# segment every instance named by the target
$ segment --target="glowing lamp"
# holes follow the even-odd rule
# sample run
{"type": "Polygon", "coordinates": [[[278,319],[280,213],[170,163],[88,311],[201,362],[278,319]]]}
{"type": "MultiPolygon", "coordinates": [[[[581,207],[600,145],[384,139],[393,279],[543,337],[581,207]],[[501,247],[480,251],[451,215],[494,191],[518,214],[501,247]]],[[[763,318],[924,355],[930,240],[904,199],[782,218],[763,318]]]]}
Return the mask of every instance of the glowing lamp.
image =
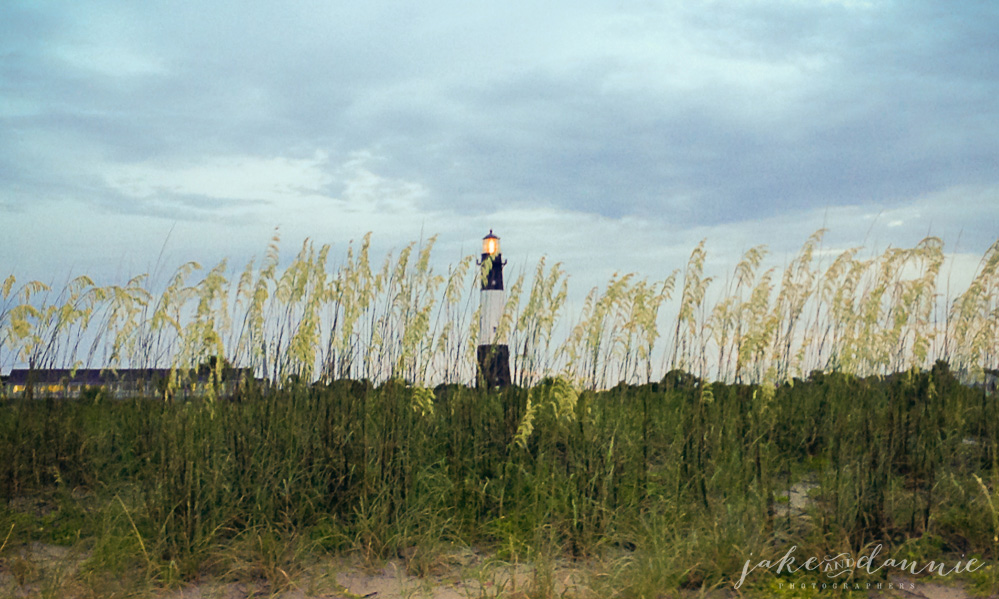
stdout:
{"type": "Polygon", "coordinates": [[[494,235],[491,228],[489,234],[483,238],[483,247],[482,251],[483,255],[494,256],[500,253],[500,239],[494,235]]]}

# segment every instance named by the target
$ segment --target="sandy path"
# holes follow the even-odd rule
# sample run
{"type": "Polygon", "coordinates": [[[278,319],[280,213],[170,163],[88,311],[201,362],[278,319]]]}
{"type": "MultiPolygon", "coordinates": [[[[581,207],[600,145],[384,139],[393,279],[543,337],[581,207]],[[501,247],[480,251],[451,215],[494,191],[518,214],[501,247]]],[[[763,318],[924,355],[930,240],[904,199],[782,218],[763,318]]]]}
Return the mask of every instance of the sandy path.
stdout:
{"type": "MultiPolygon", "coordinates": [[[[588,574],[580,564],[560,563],[554,566],[551,580],[535,581],[532,568],[524,564],[509,564],[466,549],[432,564],[422,577],[407,571],[406,560],[396,559],[372,566],[357,559],[340,558],[316,562],[282,582],[277,593],[264,581],[227,582],[220,580],[208,580],[187,584],[171,590],[153,589],[146,596],[158,599],[452,599],[526,599],[532,596],[563,597],[567,599],[589,599],[597,597],[587,586],[588,574]],[[546,592],[534,594],[538,583],[546,592]]],[[[9,559],[0,562],[0,596],[15,598],[42,597],[94,597],[93,590],[83,589],[73,575],[84,556],[62,547],[33,543],[26,547],[23,564],[9,559]]],[[[917,581],[893,575],[882,589],[867,592],[868,599],[971,599],[982,596],[972,594],[959,585],[917,581]]],[[[739,599],[764,595],[721,589],[709,593],[665,591],[661,598],[678,598],[739,599]]],[[[784,589],[781,597],[838,597],[841,593],[829,590],[795,592],[784,589]]],[[[999,590],[985,597],[999,599],[999,590]]]]}

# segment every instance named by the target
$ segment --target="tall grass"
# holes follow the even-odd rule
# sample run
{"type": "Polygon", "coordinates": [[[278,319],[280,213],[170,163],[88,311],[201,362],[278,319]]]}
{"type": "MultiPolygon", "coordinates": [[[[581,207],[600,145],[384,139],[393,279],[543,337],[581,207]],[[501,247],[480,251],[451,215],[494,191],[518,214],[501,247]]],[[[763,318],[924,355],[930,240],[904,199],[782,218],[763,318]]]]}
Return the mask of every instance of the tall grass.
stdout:
{"type": "MultiPolygon", "coordinates": [[[[750,249],[721,286],[703,272],[707,253],[704,240],[694,249],[685,268],[659,280],[616,273],[605,287],[592,289],[571,317],[567,316],[568,278],[561,265],[539,260],[528,290],[524,272],[508,276],[508,299],[500,333],[511,344],[514,381],[526,386],[557,374],[589,389],[607,388],[619,381],[648,383],[677,368],[706,379],[743,382],[782,381],[820,369],[864,376],[928,367],[942,358],[971,381],[995,364],[999,335],[999,241],[986,252],[972,283],[947,306],[938,287],[945,252],[941,240],[929,237],[910,249],[890,248],[868,259],[858,259],[859,247],[846,250],[823,265],[822,230],[812,235],[782,271],[772,267],[761,273],[767,252],[763,246],[750,249]]],[[[253,260],[238,273],[230,273],[227,260],[206,271],[193,262],[180,266],[159,291],[145,274],[136,276],[123,285],[100,286],[83,275],[56,289],[37,280],[21,284],[10,275],[0,291],[0,367],[192,367],[218,356],[275,384],[351,378],[381,382],[396,378],[425,385],[474,381],[479,270],[468,255],[442,273],[435,272],[431,258],[435,237],[385,257],[380,268],[372,267],[369,234],[340,259],[331,258],[331,247],[306,241],[293,259],[282,260],[276,235],[258,266],[253,260]]]]}
{"type": "Polygon", "coordinates": [[[405,554],[417,573],[451,544],[485,546],[502,559],[543,564],[565,555],[607,565],[592,586],[628,596],[654,596],[667,588],[711,588],[737,579],[745,560],[797,544],[805,554],[857,554],[878,541],[903,557],[940,559],[942,551],[996,559],[995,493],[999,485],[995,396],[962,383],[995,362],[999,314],[999,242],[988,250],[970,287],[946,307],[937,300],[944,246],[936,238],[860,260],[858,249],[845,250],[824,266],[820,230],[783,269],[765,268],[766,248],[749,249],[713,300],[703,241],[683,269],[658,280],[621,273],[591,292],[569,321],[567,276],[561,265],[540,260],[528,285],[526,272],[512,275],[501,332],[510,345],[515,386],[501,391],[473,388],[480,269],[471,255],[438,273],[431,258],[434,239],[408,246],[373,267],[367,235],[337,263],[330,248],[307,241],[284,267],[276,236],[261,260],[230,274],[225,260],[207,271],[194,262],[181,266],[159,291],[141,274],[123,285],[101,287],[82,276],[57,291],[47,284],[6,279],[0,291],[0,363],[43,367],[92,365],[190,368],[219,356],[264,378],[232,401],[105,400],[99,393],[79,400],[8,400],[0,408],[0,530],[10,530],[3,547],[22,547],[34,540],[95,539],[88,565],[96,572],[142,571],[156,584],[247,567],[247,554],[259,561],[252,574],[284,585],[302,551],[354,551],[375,560],[405,554]],[[26,515],[21,503],[34,496],[56,505],[54,514],[26,515]],[[813,489],[805,507],[791,509],[790,498],[803,480],[813,489]]]}
{"type": "MultiPolygon", "coordinates": [[[[908,371],[883,380],[822,373],[790,386],[703,385],[678,377],[647,385],[620,385],[608,391],[579,390],[563,379],[547,379],[529,389],[515,387],[501,392],[446,385],[434,392],[392,380],[379,386],[351,380],[245,397],[242,402],[81,401],[12,401],[0,413],[0,494],[9,506],[0,513],[0,527],[14,530],[14,544],[52,539],[58,520],[31,524],[16,507],[20,497],[60,497],[86,489],[99,509],[75,534],[115,535],[130,552],[117,556],[161,582],[229,570],[234,551],[306,541],[314,551],[355,551],[374,560],[408,554],[414,568],[454,544],[484,547],[502,559],[539,563],[557,556],[609,561],[608,579],[628,596],[650,595],[654,589],[714,587],[737,579],[746,558],[784,552],[791,543],[816,556],[858,552],[875,542],[885,542],[893,553],[943,559],[948,551],[995,560],[996,438],[979,427],[999,416],[995,402],[981,402],[981,391],[959,384],[943,362],[928,371],[908,371]],[[817,484],[804,517],[778,508],[802,478],[817,484]]],[[[268,553],[285,572],[296,563],[294,554],[281,558],[268,553]]]]}

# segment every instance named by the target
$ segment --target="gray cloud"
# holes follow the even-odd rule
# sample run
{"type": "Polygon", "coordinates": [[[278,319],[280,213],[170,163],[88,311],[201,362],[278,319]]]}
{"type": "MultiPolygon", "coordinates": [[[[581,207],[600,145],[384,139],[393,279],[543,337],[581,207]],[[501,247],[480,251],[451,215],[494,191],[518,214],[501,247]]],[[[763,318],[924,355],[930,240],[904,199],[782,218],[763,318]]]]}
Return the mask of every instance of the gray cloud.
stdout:
{"type": "MultiPolygon", "coordinates": [[[[166,172],[237,156],[305,161],[320,151],[329,158],[313,167],[327,178],[295,193],[325,197],[340,222],[379,206],[394,211],[398,205],[351,192],[351,157],[365,152],[370,176],[392,182],[373,189],[405,196],[406,208],[436,223],[453,214],[466,222],[539,206],[557,212],[648,222],[675,234],[700,227],[726,227],[856,206],[872,212],[914,209],[923,198],[961,188],[999,189],[994,165],[999,157],[999,63],[992,49],[998,9],[990,4],[775,2],[629,3],[610,9],[588,4],[475,6],[452,1],[418,5],[314,2],[290,6],[221,1],[208,9],[196,3],[90,3],[55,7],[27,2],[6,4],[0,31],[0,210],[12,212],[40,202],[79,201],[112,213],[225,222],[233,216],[268,226],[280,199],[208,194],[161,185],[152,197],[139,200],[107,184],[107,172],[121,167],[159,165],[166,172]]],[[[965,234],[982,245],[995,236],[994,212],[969,204],[965,234]]]]}

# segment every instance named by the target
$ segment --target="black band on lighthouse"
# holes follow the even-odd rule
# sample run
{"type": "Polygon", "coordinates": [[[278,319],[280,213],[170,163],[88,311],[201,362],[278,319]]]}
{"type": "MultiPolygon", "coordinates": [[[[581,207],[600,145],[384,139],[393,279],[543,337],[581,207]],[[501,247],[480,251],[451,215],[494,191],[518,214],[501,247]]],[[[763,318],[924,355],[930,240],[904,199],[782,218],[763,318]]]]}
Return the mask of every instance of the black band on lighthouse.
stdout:
{"type": "Polygon", "coordinates": [[[481,259],[482,268],[484,269],[482,280],[482,290],[503,290],[503,263],[501,254],[496,254],[491,256],[487,253],[483,253],[481,259]]]}

